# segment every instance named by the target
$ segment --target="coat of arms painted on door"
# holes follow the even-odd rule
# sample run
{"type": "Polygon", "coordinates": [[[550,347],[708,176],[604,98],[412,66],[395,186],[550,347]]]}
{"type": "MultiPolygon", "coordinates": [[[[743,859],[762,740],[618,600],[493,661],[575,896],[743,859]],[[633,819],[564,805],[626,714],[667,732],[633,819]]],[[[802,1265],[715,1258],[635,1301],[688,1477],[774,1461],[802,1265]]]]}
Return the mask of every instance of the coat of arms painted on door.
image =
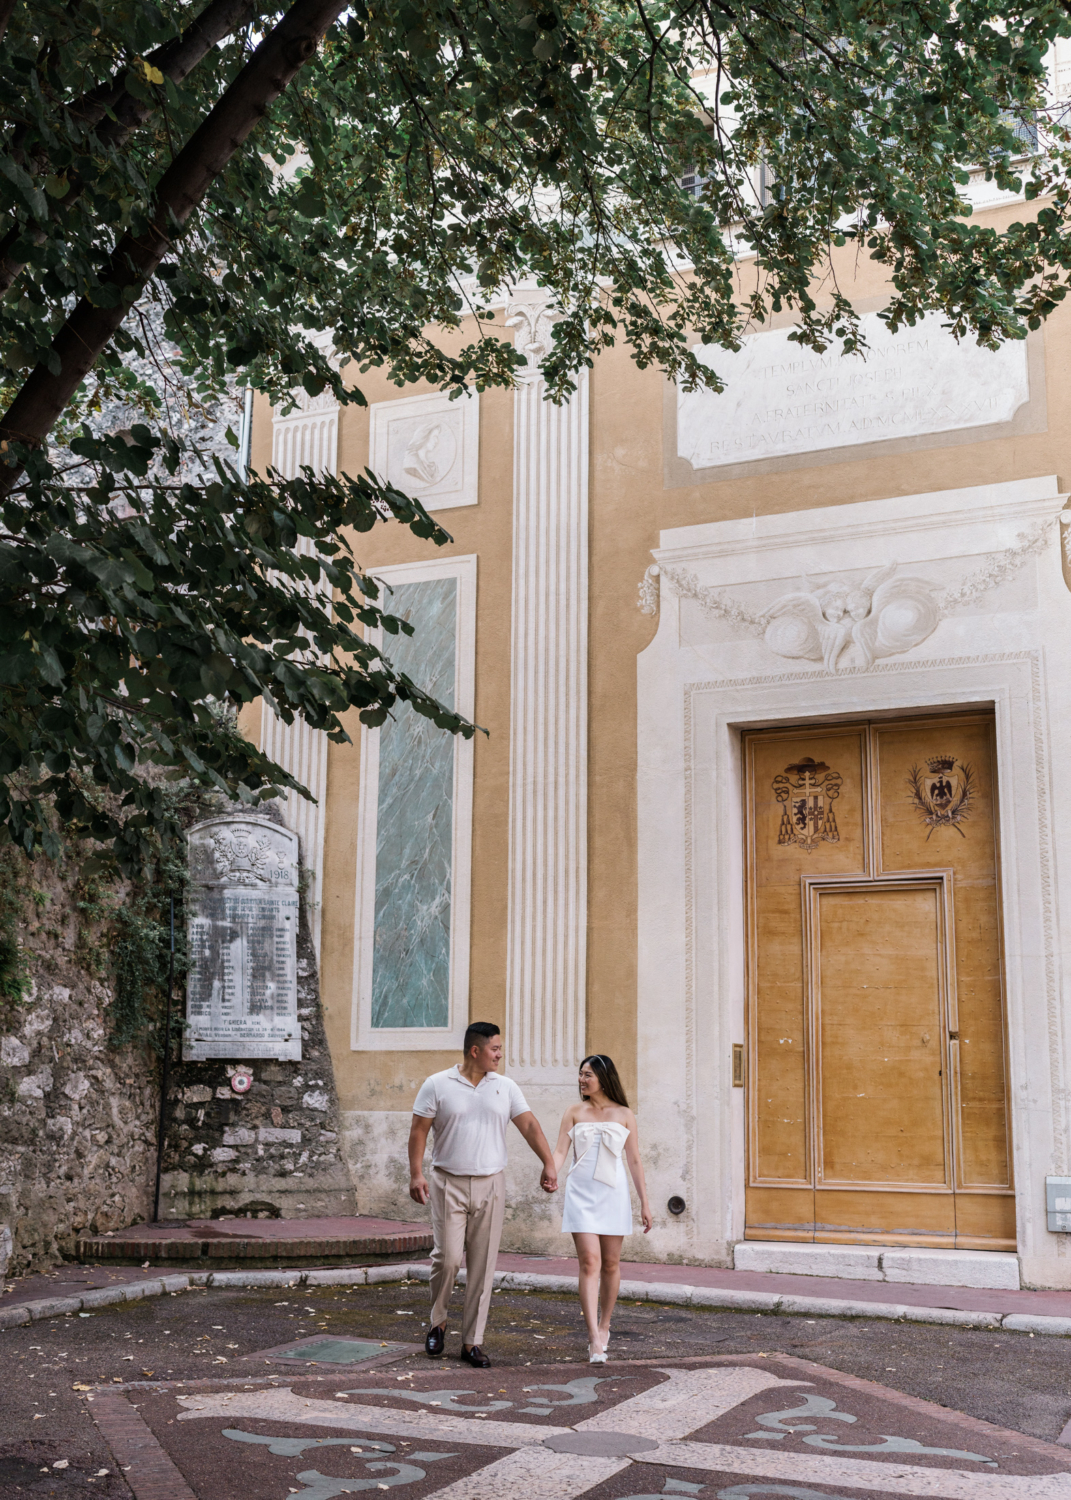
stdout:
{"type": "Polygon", "coordinates": [[[927,841],[935,829],[941,827],[953,827],[963,837],[967,837],[959,824],[967,819],[974,788],[974,774],[971,767],[951,755],[938,755],[927,759],[925,768],[914,765],[908,778],[913,801],[928,829],[927,841]]]}
{"type": "Polygon", "coordinates": [[[772,786],[776,798],[783,808],[778,833],[778,845],[783,846],[795,844],[809,853],[822,842],[837,843],[840,837],[832,805],[840,793],[843,777],[826,764],[805,756],[773,779],[772,786]]]}

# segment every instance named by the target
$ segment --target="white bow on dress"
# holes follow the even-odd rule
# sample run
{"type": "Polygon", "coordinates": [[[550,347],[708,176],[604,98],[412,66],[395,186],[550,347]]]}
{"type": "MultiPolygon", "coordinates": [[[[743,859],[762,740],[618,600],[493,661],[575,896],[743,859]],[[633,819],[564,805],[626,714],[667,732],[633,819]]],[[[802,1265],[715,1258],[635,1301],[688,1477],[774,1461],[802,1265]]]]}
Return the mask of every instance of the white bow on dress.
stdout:
{"type": "Polygon", "coordinates": [[[598,1154],[593,1175],[594,1179],[610,1187],[617,1186],[618,1165],[630,1133],[629,1128],[619,1123],[613,1122],[602,1124],[583,1122],[571,1127],[569,1134],[573,1141],[575,1169],[598,1140],[598,1154]]]}

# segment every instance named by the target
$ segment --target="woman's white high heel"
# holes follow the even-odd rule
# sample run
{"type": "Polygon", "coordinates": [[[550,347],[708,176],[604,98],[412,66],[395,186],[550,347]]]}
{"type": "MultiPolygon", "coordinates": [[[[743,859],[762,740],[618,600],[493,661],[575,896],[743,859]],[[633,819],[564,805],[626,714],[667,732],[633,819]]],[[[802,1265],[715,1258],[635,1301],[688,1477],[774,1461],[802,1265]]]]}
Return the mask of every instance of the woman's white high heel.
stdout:
{"type": "Polygon", "coordinates": [[[589,1364],[600,1364],[607,1362],[607,1356],[604,1348],[600,1349],[598,1345],[589,1343],[589,1364]]]}

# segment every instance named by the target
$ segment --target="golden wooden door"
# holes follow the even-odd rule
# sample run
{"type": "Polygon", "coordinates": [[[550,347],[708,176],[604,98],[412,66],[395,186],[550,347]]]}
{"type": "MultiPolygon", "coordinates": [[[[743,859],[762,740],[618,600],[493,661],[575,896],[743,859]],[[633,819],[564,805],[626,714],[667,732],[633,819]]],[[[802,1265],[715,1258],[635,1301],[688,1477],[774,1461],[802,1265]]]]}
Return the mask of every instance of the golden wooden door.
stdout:
{"type": "Polygon", "coordinates": [[[1006,1094],[995,766],[992,716],[972,713],[758,732],[745,736],[748,945],[748,1165],[745,1234],[747,1238],[1015,1249],[1015,1225],[1006,1094]]]}

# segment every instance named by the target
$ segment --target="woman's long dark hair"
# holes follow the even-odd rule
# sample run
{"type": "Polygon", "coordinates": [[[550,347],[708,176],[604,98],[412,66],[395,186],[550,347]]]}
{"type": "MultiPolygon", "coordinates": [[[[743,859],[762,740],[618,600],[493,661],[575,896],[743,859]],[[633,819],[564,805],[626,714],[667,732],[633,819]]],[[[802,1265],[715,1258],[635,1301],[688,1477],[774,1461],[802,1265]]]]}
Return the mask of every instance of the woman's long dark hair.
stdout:
{"type": "MultiPolygon", "coordinates": [[[[592,1054],[582,1060],[580,1067],[590,1065],[596,1076],[602,1091],[612,1103],[628,1108],[628,1102],[615,1065],[610,1057],[600,1054],[592,1054]]],[[[585,1097],[581,1090],[581,1098],[585,1097]]]]}

